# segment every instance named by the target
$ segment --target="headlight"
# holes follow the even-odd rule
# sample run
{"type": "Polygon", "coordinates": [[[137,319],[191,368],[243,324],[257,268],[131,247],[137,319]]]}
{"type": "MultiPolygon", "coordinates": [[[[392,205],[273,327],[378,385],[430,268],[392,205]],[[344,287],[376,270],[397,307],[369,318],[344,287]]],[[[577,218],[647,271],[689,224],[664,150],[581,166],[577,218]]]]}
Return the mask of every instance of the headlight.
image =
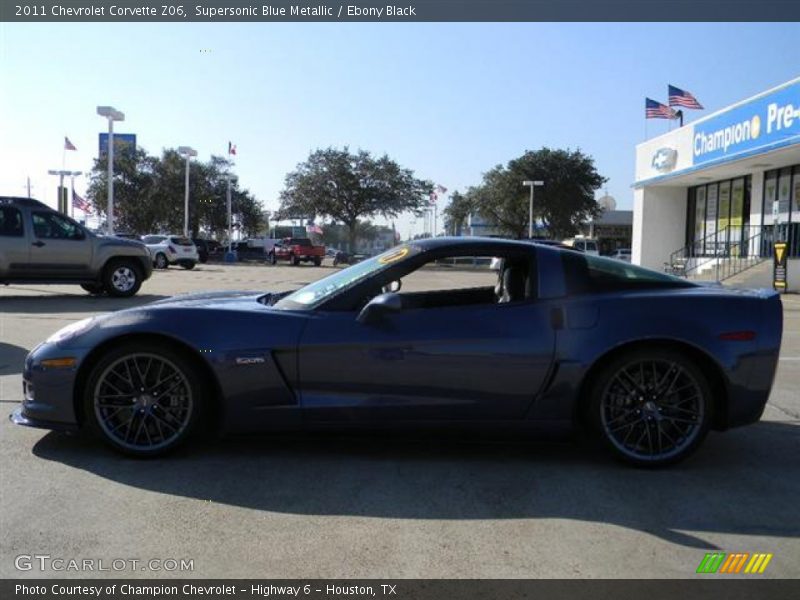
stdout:
{"type": "Polygon", "coordinates": [[[94,318],[90,317],[71,324],[61,329],[49,337],[46,341],[48,343],[57,343],[78,335],[88,330],[93,325],[94,318]]]}

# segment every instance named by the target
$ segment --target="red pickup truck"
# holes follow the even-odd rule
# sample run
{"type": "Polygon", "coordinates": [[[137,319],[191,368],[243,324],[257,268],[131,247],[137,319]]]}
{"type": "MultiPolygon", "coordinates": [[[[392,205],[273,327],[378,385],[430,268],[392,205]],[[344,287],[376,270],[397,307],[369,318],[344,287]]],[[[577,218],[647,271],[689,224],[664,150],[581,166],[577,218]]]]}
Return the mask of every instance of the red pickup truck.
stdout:
{"type": "Polygon", "coordinates": [[[302,262],[313,262],[315,266],[320,266],[325,255],[325,246],[315,246],[309,238],[285,238],[277,243],[271,248],[267,254],[267,262],[274,265],[280,260],[291,261],[293,265],[298,265],[302,262]]]}

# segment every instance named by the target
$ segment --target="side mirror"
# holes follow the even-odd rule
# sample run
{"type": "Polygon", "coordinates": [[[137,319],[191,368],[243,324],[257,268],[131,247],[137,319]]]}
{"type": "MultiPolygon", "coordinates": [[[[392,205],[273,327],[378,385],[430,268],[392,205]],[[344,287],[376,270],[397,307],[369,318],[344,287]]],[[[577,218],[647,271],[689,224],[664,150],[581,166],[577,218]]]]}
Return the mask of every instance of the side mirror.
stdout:
{"type": "Polygon", "coordinates": [[[399,312],[402,308],[402,298],[398,294],[392,293],[385,293],[375,297],[371,301],[366,304],[357,317],[358,322],[364,324],[371,324],[379,321],[389,314],[399,312]]]}

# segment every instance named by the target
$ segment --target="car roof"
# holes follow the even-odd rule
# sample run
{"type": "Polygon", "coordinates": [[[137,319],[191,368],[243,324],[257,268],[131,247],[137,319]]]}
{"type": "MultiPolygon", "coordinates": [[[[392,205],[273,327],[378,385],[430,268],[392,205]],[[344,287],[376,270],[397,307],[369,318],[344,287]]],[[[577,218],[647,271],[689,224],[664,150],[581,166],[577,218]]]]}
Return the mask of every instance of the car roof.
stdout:
{"type": "Polygon", "coordinates": [[[445,237],[427,238],[406,242],[406,245],[414,246],[423,252],[449,248],[456,249],[468,249],[478,251],[483,247],[489,248],[491,247],[506,246],[510,248],[529,249],[531,245],[572,251],[572,249],[559,243],[547,243],[550,241],[531,239],[523,239],[515,240],[504,238],[478,237],[468,237],[445,237]]]}
{"type": "Polygon", "coordinates": [[[10,205],[14,204],[38,208],[42,208],[43,207],[52,210],[51,208],[42,202],[31,198],[24,197],[4,196],[0,196],[0,205],[10,205]]]}

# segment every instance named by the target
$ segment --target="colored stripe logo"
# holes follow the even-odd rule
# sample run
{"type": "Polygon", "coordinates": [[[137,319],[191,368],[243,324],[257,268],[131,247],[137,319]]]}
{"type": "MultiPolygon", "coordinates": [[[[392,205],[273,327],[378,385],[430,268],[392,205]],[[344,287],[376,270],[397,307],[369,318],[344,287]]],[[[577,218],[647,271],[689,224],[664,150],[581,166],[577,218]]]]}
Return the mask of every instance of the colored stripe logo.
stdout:
{"type": "Polygon", "coordinates": [[[701,574],[762,574],[773,557],[772,553],[707,553],[697,568],[696,573],[701,574]]]}

